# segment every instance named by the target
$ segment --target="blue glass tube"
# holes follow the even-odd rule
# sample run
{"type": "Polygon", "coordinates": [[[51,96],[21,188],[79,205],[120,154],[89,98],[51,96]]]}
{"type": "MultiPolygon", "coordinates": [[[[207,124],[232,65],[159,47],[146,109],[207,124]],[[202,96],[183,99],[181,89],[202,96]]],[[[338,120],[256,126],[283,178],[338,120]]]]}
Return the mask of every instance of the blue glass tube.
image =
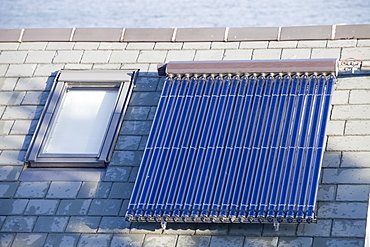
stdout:
{"type": "MultiPolygon", "coordinates": [[[[191,217],[195,219],[199,216],[199,211],[201,207],[202,203],[202,193],[205,188],[208,175],[207,163],[203,160],[203,164],[201,168],[199,180],[195,193],[195,197],[193,202],[193,206],[191,214],[191,217]]],[[[210,126],[212,125],[217,106],[218,106],[219,98],[220,93],[222,84],[223,81],[219,78],[217,78],[215,84],[210,100],[209,109],[210,112],[207,115],[206,124],[210,126]]],[[[207,133],[207,137],[202,138],[202,142],[201,142],[199,147],[199,151],[201,151],[201,156],[205,156],[204,158],[205,161],[207,159],[207,153],[208,149],[206,149],[208,143],[210,138],[214,138],[211,135],[211,128],[208,127],[207,130],[210,133],[207,133]]],[[[203,127],[206,128],[206,125],[203,127]]]]}
{"type": "MultiPolygon", "coordinates": [[[[283,173],[284,173],[282,181],[281,189],[279,199],[278,209],[277,216],[276,216],[279,222],[282,217],[285,217],[286,208],[288,201],[289,191],[289,187],[291,180],[291,173],[293,169],[293,165],[295,164],[295,157],[296,149],[298,141],[299,133],[299,129],[301,121],[302,111],[304,104],[304,100],[306,92],[308,78],[306,74],[300,80],[298,93],[296,97],[296,104],[294,110],[291,128],[289,135],[290,135],[289,145],[287,149],[286,159],[284,161],[285,165],[283,173]]],[[[289,219],[290,222],[293,219],[289,219]]]]}
{"type": "MultiPolygon", "coordinates": [[[[158,137],[155,143],[153,153],[151,159],[149,163],[148,171],[145,177],[141,195],[138,202],[138,208],[146,210],[149,194],[152,188],[153,180],[154,182],[156,172],[160,165],[158,162],[162,151],[163,144],[165,140],[165,136],[167,132],[168,126],[168,119],[170,119],[172,114],[173,114],[174,104],[176,97],[179,87],[180,83],[180,79],[176,78],[174,81],[167,100],[167,104],[164,110],[163,119],[162,124],[159,126],[158,137]]],[[[136,213],[137,216],[142,216],[142,212],[136,213]]],[[[152,208],[155,206],[153,205],[150,207],[152,208]]]]}
{"type": "MultiPolygon", "coordinates": [[[[287,152],[285,162],[284,160],[285,165],[285,169],[283,177],[282,187],[281,188],[277,215],[278,221],[285,216],[286,208],[288,200],[289,191],[288,191],[291,180],[291,175],[295,162],[295,157],[296,149],[298,142],[299,132],[299,128],[301,123],[301,119],[305,96],[308,80],[305,74],[301,79],[299,87],[299,91],[297,97],[296,107],[294,109],[294,117],[292,121],[292,129],[290,130],[290,134],[289,147],[287,147],[287,152]]],[[[292,221],[292,218],[289,218],[288,221],[292,221]]]]}
{"type": "Polygon", "coordinates": [[[277,192],[280,184],[281,178],[282,161],[278,161],[283,159],[284,155],[284,148],[281,148],[281,143],[287,148],[288,133],[291,120],[291,115],[294,104],[295,94],[289,94],[290,90],[295,91],[297,88],[297,82],[294,83],[294,87],[291,87],[291,76],[285,76],[282,81],[282,83],[280,78],[281,90],[281,94],[279,91],[279,100],[275,123],[275,133],[273,136],[270,148],[270,152],[268,160],[268,163],[273,165],[275,169],[271,169],[271,172],[267,171],[266,174],[266,178],[270,183],[264,183],[264,185],[261,197],[261,202],[258,215],[257,216],[265,215],[266,205],[268,205],[267,219],[271,222],[275,216],[277,192]],[[270,192],[270,198],[268,195],[270,192]]]}
{"type": "MultiPolygon", "coordinates": [[[[285,95],[285,102],[284,106],[281,105],[280,107],[284,107],[284,114],[282,117],[283,122],[282,127],[281,139],[277,145],[278,149],[278,153],[277,162],[273,178],[273,182],[271,190],[271,197],[269,203],[267,217],[269,221],[273,220],[278,209],[278,205],[281,185],[281,181],[283,180],[284,169],[284,165],[287,154],[288,145],[290,141],[290,137],[289,132],[293,124],[292,117],[293,117],[294,109],[295,104],[298,93],[299,85],[300,80],[298,76],[294,76],[292,79],[289,75],[284,78],[284,87],[288,87],[288,95],[285,95]]],[[[283,218],[278,218],[279,222],[283,218]]]]}
{"type": "MultiPolygon", "coordinates": [[[[231,197],[234,187],[238,163],[240,147],[242,146],[246,123],[245,125],[242,119],[247,119],[249,110],[245,105],[249,105],[247,104],[245,95],[247,88],[247,77],[243,75],[239,82],[239,88],[236,96],[236,100],[234,109],[234,113],[232,117],[230,129],[230,133],[226,144],[226,148],[224,156],[222,163],[227,164],[230,166],[228,174],[227,173],[226,183],[220,209],[221,210],[219,215],[222,220],[226,220],[230,206],[231,197]]],[[[237,81],[237,78],[233,79],[237,81]]]]}
{"type": "Polygon", "coordinates": [[[185,77],[183,84],[188,84],[188,88],[184,99],[183,100],[183,106],[182,111],[179,117],[179,122],[176,130],[174,134],[174,138],[171,149],[169,154],[169,158],[167,163],[167,167],[159,193],[157,202],[156,209],[154,216],[158,221],[162,215],[165,204],[165,199],[167,198],[169,189],[169,182],[175,177],[179,177],[179,169],[175,169],[181,166],[177,160],[177,159],[184,135],[183,134],[187,125],[188,120],[191,109],[192,109],[194,96],[197,85],[197,80],[194,78],[192,78],[189,83],[185,77]]]}
{"type": "MultiPolygon", "coordinates": [[[[189,118],[184,130],[183,135],[183,139],[180,150],[177,150],[178,154],[177,161],[183,161],[186,157],[190,144],[192,134],[194,127],[195,121],[198,114],[199,105],[201,104],[202,95],[206,85],[208,85],[211,83],[206,83],[205,78],[201,77],[198,81],[196,89],[193,100],[192,110],[189,109],[190,113],[189,118]]],[[[165,210],[162,217],[166,218],[172,216],[172,212],[175,202],[182,176],[183,176],[184,168],[180,162],[173,161],[177,163],[175,170],[167,195],[168,195],[166,201],[165,206],[165,210]]]]}
{"type": "Polygon", "coordinates": [[[268,192],[271,186],[272,172],[275,166],[277,145],[281,131],[280,132],[281,120],[281,115],[282,113],[278,107],[278,105],[280,98],[280,92],[282,84],[282,80],[280,76],[276,76],[273,89],[271,96],[271,101],[269,110],[267,114],[267,119],[264,133],[262,138],[263,138],[256,176],[256,183],[255,183],[251,200],[251,210],[257,211],[257,216],[259,221],[261,222],[264,220],[266,213],[268,201],[268,192]],[[258,204],[258,210],[257,206],[252,206],[258,204]]]}
{"type": "Polygon", "coordinates": [[[240,79],[237,77],[232,80],[229,95],[227,96],[227,100],[225,108],[225,113],[222,120],[219,139],[218,140],[216,150],[216,158],[218,153],[220,153],[219,164],[219,171],[218,175],[214,179],[215,183],[215,187],[213,191],[213,197],[211,210],[210,217],[214,219],[218,218],[220,208],[221,200],[223,193],[229,193],[229,191],[224,191],[226,181],[229,170],[229,161],[232,152],[232,148],[224,147],[229,143],[230,137],[234,139],[235,135],[235,128],[233,124],[233,115],[238,113],[234,111],[234,107],[237,95],[240,79]]]}
{"type": "Polygon", "coordinates": [[[264,90],[262,96],[262,100],[261,105],[259,111],[257,115],[257,120],[255,132],[255,136],[253,141],[249,163],[250,163],[249,168],[247,172],[247,176],[246,181],[249,181],[249,186],[245,188],[244,192],[242,197],[241,204],[248,205],[248,214],[247,214],[249,221],[253,221],[256,213],[256,210],[258,206],[257,202],[257,198],[258,190],[261,190],[259,182],[261,174],[264,167],[264,164],[259,164],[259,157],[261,154],[261,147],[263,136],[265,124],[267,120],[267,116],[266,112],[268,112],[270,103],[272,86],[273,82],[273,78],[270,76],[264,81],[264,90]],[[256,192],[255,196],[253,197],[254,192],[256,192]],[[260,174],[257,174],[258,171],[260,174]]]}
{"type": "Polygon", "coordinates": [[[199,216],[203,218],[208,218],[211,204],[212,195],[215,188],[215,182],[217,174],[219,161],[220,159],[219,154],[219,150],[217,150],[217,145],[220,134],[223,116],[225,112],[225,109],[228,96],[228,93],[230,89],[230,80],[228,79],[224,81],[221,90],[218,105],[215,117],[212,126],[203,126],[206,128],[211,128],[211,137],[208,144],[206,156],[204,163],[204,171],[209,174],[208,177],[209,179],[203,182],[206,182],[205,191],[204,197],[202,205],[202,211],[199,216]]]}
{"type": "Polygon", "coordinates": [[[315,94],[315,101],[313,109],[312,118],[310,122],[311,124],[309,135],[309,138],[307,146],[307,151],[304,163],[302,180],[299,195],[299,199],[297,209],[296,218],[300,221],[304,216],[304,212],[306,205],[306,199],[307,191],[309,184],[310,174],[312,169],[315,164],[313,162],[313,156],[316,150],[317,133],[319,124],[321,108],[322,108],[322,98],[323,98],[325,82],[326,80],[324,76],[321,76],[318,80],[316,88],[317,90],[315,94]]]}
{"type": "Polygon", "coordinates": [[[243,148],[241,160],[241,164],[246,164],[246,168],[243,172],[243,180],[239,189],[235,190],[233,198],[232,204],[234,204],[234,198],[239,206],[238,218],[243,222],[245,219],[249,205],[250,194],[249,193],[253,184],[252,178],[254,174],[255,167],[253,162],[250,161],[250,157],[253,151],[252,147],[257,141],[255,136],[259,134],[256,130],[258,123],[262,99],[263,91],[264,93],[265,77],[260,76],[257,83],[251,112],[250,117],[248,124],[248,128],[243,148]]]}
{"type": "MultiPolygon", "coordinates": [[[[193,151],[198,151],[193,153],[195,156],[193,160],[189,160],[185,165],[193,168],[189,182],[187,186],[187,191],[188,192],[184,193],[185,199],[182,211],[182,216],[184,220],[190,220],[190,216],[191,210],[193,206],[193,202],[195,193],[199,190],[199,179],[200,175],[206,148],[206,144],[209,138],[210,134],[210,128],[205,127],[212,124],[213,119],[218,99],[216,96],[220,87],[213,87],[216,91],[207,95],[203,95],[203,100],[199,112],[200,117],[197,120],[195,130],[195,134],[192,140],[191,146],[193,151]]],[[[219,77],[214,83],[220,83],[219,77]]]]}
{"type": "Polygon", "coordinates": [[[236,177],[235,186],[231,197],[230,204],[229,217],[232,222],[236,220],[237,214],[240,209],[240,199],[242,191],[242,187],[244,184],[245,173],[246,173],[248,166],[247,160],[249,155],[249,151],[248,147],[252,141],[253,130],[255,117],[255,111],[258,109],[262,91],[261,83],[257,83],[257,80],[255,76],[248,77],[248,87],[246,92],[244,105],[243,112],[241,120],[243,122],[242,127],[243,131],[239,131],[236,141],[231,163],[236,164],[236,177]],[[255,97],[255,94],[260,95],[259,97],[255,97]]]}
{"type": "MultiPolygon", "coordinates": [[[[189,183],[190,176],[192,173],[193,166],[193,162],[197,149],[196,147],[192,146],[194,140],[197,143],[201,134],[202,129],[196,129],[195,127],[198,120],[202,122],[204,118],[204,115],[197,114],[197,118],[194,118],[193,122],[194,128],[192,128],[192,132],[188,133],[191,137],[189,144],[184,152],[184,157],[179,156],[183,164],[183,173],[181,177],[178,189],[174,207],[172,214],[172,216],[176,222],[181,215],[181,211],[187,191],[189,183]]],[[[209,99],[211,95],[213,85],[213,91],[218,90],[218,85],[219,83],[217,79],[215,83],[211,77],[207,82],[205,86],[204,94],[199,97],[201,101],[200,106],[197,107],[200,109],[205,109],[208,107],[209,99]]]]}
{"type": "Polygon", "coordinates": [[[168,123],[165,132],[161,133],[164,137],[163,147],[157,147],[161,149],[159,160],[152,160],[152,163],[158,163],[158,168],[154,175],[154,180],[150,189],[150,193],[148,198],[147,203],[146,211],[144,215],[146,217],[152,217],[157,198],[159,194],[163,177],[166,170],[173,168],[173,164],[167,164],[168,159],[174,137],[174,133],[178,126],[178,121],[179,119],[178,114],[181,114],[188,84],[188,78],[185,78],[181,81],[179,90],[172,92],[175,94],[170,94],[170,99],[174,101],[174,106],[171,115],[167,121],[168,123]]]}
{"type": "MultiPolygon", "coordinates": [[[[295,213],[297,208],[297,199],[300,183],[301,175],[305,153],[307,149],[308,133],[310,129],[310,121],[312,112],[315,88],[316,86],[316,76],[312,76],[309,80],[308,88],[308,92],[306,93],[306,97],[301,125],[299,132],[299,136],[298,149],[296,155],[294,170],[294,175],[292,179],[290,195],[288,203],[287,213],[286,214],[287,220],[291,220],[295,217],[295,213]]],[[[302,218],[296,218],[298,222],[302,222],[302,218]]]]}
{"type": "Polygon", "coordinates": [[[306,216],[306,221],[309,222],[313,221],[315,210],[315,204],[317,196],[317,191],[319,182],[319,178],[321,167],[321,163],[324,151],[325,136],[328,119],[329,119],[331,98],[335,80],[335,77],[331,74],[328,79],[327,79],[323,104],[322,112],[320,120],[320,124],[317,143],[317,148],[314,160],[314,166],[313,173],[311,178],[312,182],[308,191],[309,195],[308,198],[306,216]]]}
{"type": "Polygon", "coordinates": [[[169,93],[171,89],[172,83],[172,78],[167,78],[164,83],[161,96],[158,105],[149,136],[140,167],[138,173],[136,180],[130,200],[126,214],[126,218],[132,218],[136,212],[138,200],[141,194],[141,191],[147,171],[148,170],[149,162],[151,158],[153,149],[157,136],[158,130],[159,132],[159,127],[162,121],[164,109],[166,106],[169,93]]]}

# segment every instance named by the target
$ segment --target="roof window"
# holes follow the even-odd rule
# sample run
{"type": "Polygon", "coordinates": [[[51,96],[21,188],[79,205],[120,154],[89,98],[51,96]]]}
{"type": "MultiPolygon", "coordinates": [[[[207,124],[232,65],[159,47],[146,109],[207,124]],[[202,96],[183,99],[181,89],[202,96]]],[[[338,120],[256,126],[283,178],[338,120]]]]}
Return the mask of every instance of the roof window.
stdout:
{"type": "Polygon", "coordinates": [[[119,132],[137,73],[130,71],[115,70],[111,71],[104,70],[98,71],[83,71],[63,70],[58,75],[48,99],[26,156],[27,163],[32,167],[104,167],[110,160],[114,144],[119,132]]]}

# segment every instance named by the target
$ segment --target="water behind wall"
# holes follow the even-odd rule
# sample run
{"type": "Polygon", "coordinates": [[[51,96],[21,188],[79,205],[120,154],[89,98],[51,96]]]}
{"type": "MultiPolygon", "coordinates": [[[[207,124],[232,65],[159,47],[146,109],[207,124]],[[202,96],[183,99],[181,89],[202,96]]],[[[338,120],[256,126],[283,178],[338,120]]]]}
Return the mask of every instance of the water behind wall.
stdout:
{"type": "Polygon", "coordinates": [[[31,28],[62,27],[165,27],[238,27],[319,25],[348,24],[370,24],[370,0],[237,0],[112,0],[64,0],[60,1],[52,0],[0,0],[0,28],[31,28]]]}

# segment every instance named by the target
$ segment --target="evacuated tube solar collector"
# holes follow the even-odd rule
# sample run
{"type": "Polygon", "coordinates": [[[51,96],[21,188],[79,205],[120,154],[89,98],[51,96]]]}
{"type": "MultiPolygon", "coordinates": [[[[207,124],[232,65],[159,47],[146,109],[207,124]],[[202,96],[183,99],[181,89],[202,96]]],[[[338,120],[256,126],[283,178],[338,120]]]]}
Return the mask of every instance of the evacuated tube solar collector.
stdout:
{"type": "Polygon", "coordinates": [[[165,81],[163,89],[126,215],[128,221],[162,222],[163,227],[167,222],[213,222],[222,223],[267,222],[310,223],[316,221],[315,211],[318,183],[325,142],[325,135],[336,72],[336,60],[281,60],[277,61],[197,62],[175,62],[167,64],[165,70],[168,76],[165,81]]]}

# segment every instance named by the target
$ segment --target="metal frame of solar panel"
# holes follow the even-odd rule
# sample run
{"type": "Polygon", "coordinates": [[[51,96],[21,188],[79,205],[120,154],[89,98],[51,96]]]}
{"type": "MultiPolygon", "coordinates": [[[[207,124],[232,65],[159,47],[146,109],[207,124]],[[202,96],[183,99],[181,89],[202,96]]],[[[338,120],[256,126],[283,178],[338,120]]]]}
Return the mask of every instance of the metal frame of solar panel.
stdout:
{"type": "MultiPolygon", "coordinates": [[[[320,171],[324,149],[326,127],[329,115],[331,95],[335,81],[335,65],[333,70],[318,74],[314,71],[304,71],[284,73],[263,73],[196,75],[184,74],[170,75],[166,78],[161,96],[126,215],[128,221],[162,222],[163,228],[167,222],[209,222],[222,223],[267,222],[310,223],[316,221],[315,208],[320,171]]],[[[331,66],[336,64],[336,60],[330,60],[331,66]]]]}

